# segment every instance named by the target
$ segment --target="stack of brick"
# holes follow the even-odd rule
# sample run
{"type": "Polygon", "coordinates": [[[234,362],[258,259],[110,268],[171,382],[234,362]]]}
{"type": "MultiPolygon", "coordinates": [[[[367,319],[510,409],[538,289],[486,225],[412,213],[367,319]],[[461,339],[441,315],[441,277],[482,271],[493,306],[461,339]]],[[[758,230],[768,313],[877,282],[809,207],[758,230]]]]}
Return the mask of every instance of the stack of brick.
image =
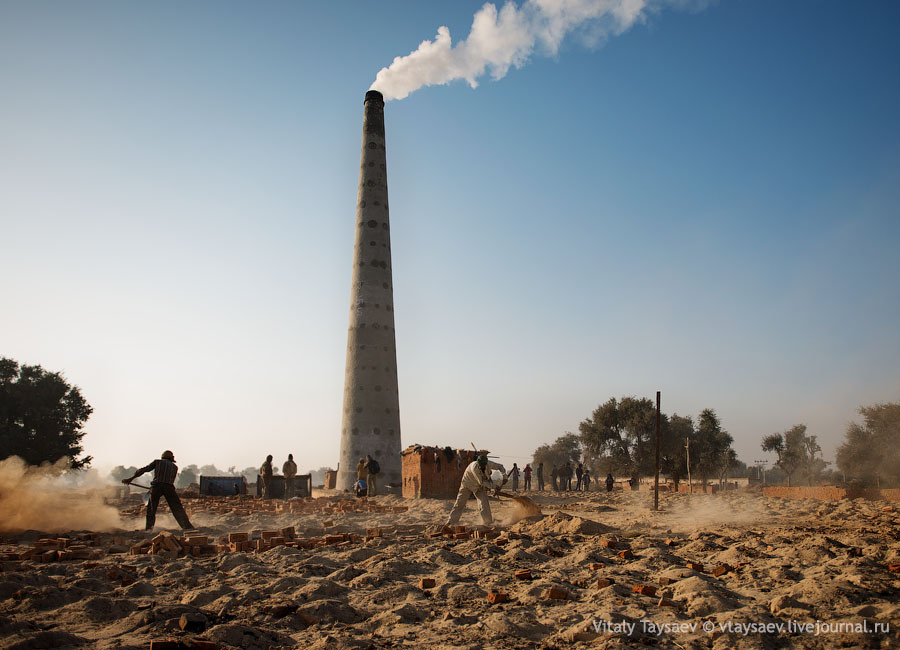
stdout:
{"type": "Polygon", "coordinates": [[[456,450],[449,454],[443,449],[418,445],[412,445],[401,452],[402,494],[404,498],[453,498],[457,494],[463,473],[469,464],[475,459],[476,451],[456,450]]]}

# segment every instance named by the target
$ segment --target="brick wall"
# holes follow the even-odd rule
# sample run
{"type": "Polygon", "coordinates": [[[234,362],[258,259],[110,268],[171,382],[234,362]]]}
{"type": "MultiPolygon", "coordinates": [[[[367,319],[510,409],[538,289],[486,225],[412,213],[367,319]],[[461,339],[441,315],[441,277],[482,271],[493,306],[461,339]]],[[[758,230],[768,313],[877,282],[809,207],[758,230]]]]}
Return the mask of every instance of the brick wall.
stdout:
{"type": "Polygon", "coordinates": [[[467,466],[474,460],[476,452],[464,450],[455,450],[453,458],[448,460],[443,449],[414,445],[401,452],[402,494],[403,498],[454,498],[458,492],[462,476],[467,466]]]}
{"type": "Polygon", "coordinates": [[[793,487],[778,486],[763,488],[763,495],[769,497],[792,498],[802,498],[826,500],[854,499],[858,498],[874,500],[900,501],[900,489],[876,489],[844,488],[833,486],[793,487]]]}

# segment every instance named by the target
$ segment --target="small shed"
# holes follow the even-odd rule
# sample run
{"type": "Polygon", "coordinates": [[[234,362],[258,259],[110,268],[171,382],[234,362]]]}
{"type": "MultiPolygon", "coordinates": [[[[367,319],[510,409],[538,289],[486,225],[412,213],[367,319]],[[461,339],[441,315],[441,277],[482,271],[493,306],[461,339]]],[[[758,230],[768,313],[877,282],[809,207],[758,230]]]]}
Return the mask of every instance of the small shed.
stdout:
{"type": "MultiPolygon", "coordinates": [[[[270,497],[279,499],[295,497],[309,497],[312,495],[311,474],[304,474],[302,475],[297,475],[291,479],[286,479],[283,475],[273,475],[270,484],[270,497]],[[288,494],[287,480],[291,481],[292,494],[288,494]]],[[[261,476],[257,475],[256,492],[256,496],[262,496],[262,480],[261,476]]]]}
{"type": "Polygon", "coordinates": [[[453,498],[457,495],[463,473],[478,453],[487,455],[488,451],[455,450],[448,446],[443,448],[423,446],[415,444],[401,452],[402,483],[402,497],[407,498],[453,498]]]}
{"type": "Polygon", "coordinates": [[[244,476],[200,476],[199,483],[199,494],[207,496],[227,496],[242,495],[247,493],[247,484],[244,476]]]}

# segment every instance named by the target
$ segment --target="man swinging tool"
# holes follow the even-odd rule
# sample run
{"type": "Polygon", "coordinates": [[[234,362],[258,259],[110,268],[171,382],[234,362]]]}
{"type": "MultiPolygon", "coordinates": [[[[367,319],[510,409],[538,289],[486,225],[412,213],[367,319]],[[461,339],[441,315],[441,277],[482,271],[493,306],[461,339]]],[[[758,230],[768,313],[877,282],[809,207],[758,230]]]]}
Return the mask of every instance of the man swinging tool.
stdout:
{"type": "Polygon", "coordinates": [[[150,489],[150,497],[147,504],[146,517],[146,530],[150,530],[154,527],[156,512],[160,498],[164,495],[174,517],[182,529],[189,529],[193,528],[174,488],[174,481],[178,471],[173,452],[166,449],[162,454],[160,459],[156,459],[146,466],[137,470],[133,476],[122,480],[123,484],[130,484],[137,477],[152,470],[154,474],[150,489]]]}
{"type": "Polygon", "coordinates": [[[479,510],[484,526],[490,526],[493,521],[488,500],[488,489],[494,486],[487,471],[488,461],[487,457],[483,455],[477,455],[475,461],[469,464],[464,473],[456,500],[445,525],[452,526],[457,524],[471,495],[475,496],[479,502],[479,510]]]}

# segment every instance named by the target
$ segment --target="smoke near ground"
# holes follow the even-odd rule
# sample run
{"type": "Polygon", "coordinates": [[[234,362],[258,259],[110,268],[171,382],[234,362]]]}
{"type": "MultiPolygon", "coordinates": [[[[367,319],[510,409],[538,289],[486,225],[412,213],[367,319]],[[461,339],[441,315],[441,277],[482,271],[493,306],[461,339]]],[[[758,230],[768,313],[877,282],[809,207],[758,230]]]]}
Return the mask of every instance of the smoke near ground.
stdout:
{"type": "Polygon", "coordinates": [[[441,85],[463,78],[472,88],[478,87],[479,78],[488,73],[494,81],[503,78],[511,67],[521,68],[535,51],[548,57],[556,55],[565,38],[575,32],[588,47],[595,47],[611,36],[619,35],[666,7],[699,9],[706,5],[705,0],[527,0],[520,6],[509,0],[498,10],[494,4],[487,3],[475,14],[469,36],[453,45],[448,26],[439,27],[434,40],[422,42],[416,50],[405,56],[396,57],[390,66],[379,71],[371,88],[381,92],[386,100],[402,99],[423,86],[441,85]]]}
{"type": "Polygon", "coordinates": [[[117,509],[104,504],[103,495],[111,489],[102,483],[86,485],[65,471],[70,462],[63,458],[54,465],[29,466],[19,457],[11,457],[0,461],[0,533],[15,533],[27,530],[58,532],[77,530],[108,531],[121,528],[123,523],[120,519],[117,509]]]}

